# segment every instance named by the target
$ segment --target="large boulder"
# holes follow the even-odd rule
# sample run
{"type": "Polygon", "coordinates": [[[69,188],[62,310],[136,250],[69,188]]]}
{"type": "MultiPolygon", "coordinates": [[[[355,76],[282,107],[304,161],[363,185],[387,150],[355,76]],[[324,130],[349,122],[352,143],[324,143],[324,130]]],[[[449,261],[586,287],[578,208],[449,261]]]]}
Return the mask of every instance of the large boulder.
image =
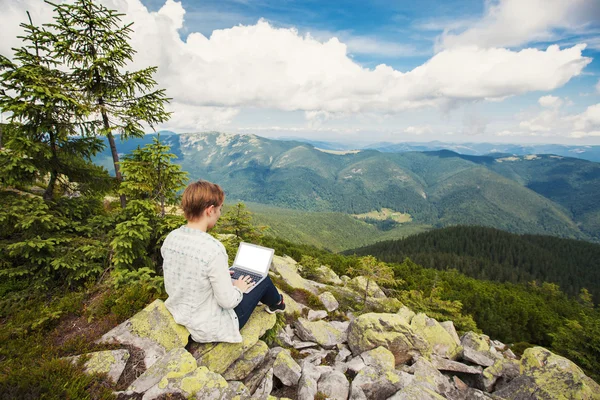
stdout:
{"type": "Polygon", "coordinates": [[[441,373],[428,361],[423,358],[419,358],[411,367],[415,380],[420,386],[425,387],[439,394],[441,394],[449,398],[455,397],[456,390],[450,379],[441,373]]]}
{"type": "Polygon", "coordinates": [[[447,397],[442,396],[427,386],[417,383],[413,383],[403,388],[387,399],[388,400],[443,400],[447,397]]]}
{"type": "Polygon", "coordinates": [[[478,334],[474,332],[470,331],[466,333],[461,337],[461,345],[464,347],[468,347],[472,349],[477,351],[484,352],[490,351],[490,340],[489,336],[482,334],[478,334]]]}
{"type": "Polygon", "coordinates": [[[184,326],[177,324],[161,300],[156,300],[145,308],[127,320],[105,334],[97,341],[100,343],[116,343],[133,346],[139,348],[144,351],[144,361],[147,368],[149,367],[168,352],[173,349],[186,346],[188,342],[189,332],[184,326]]]}
{"type": "Polygon", "coordinates": [[[457,343],[450,333],[439,324],[437,320],[430,318],[425,313],[420,313],[412,318],[410,325],[416,333],[428,341],[432,348],[434,353],[442,357],[450,359],[456,359],[460,353],[462,349],[457,343]]]}
{"type": "Polygon", "coordinates": [[[209,351],[198,358],[199,365],[204,365],[211,371],[222,374],[243,354],[255,345],[265,332],[274,326],[276,319],[276,315],[268,313],[261,308],[256,308],[248,321],[241,331],[242,339],[242,343],[219,343],[209,351]]]}
{"type": "Polygon", "coordinates": [[[431,354],[431,347],[423,338],[416,333],[401,315],[395,314],[366,313],[354,319],[350,324],[348,330],[348,344],[354,355],[358,355],[364,352],[380,346],[387,348],[394,354],[396,365],[404,363],[413,358],[413,356],[420,355],[427,357],[431,354]]]}
{"type": "Polygon", "coordinates": [[[317,280],[322,283],[326,284],[337,285],[342,285],[342,281],[334,271],[328,266],[322,264],[317,270],[318,276],[319,276],[317,280]]]}
{"type": "Polygon", "coordinates": [[[318,296],[320,300],[325,307],[328,312],[331,312],[336,310],[339,306],[339,304],[335,297],[329,292],[324,292],[318,296]]]}
{"type": "Polygon", "coordinates": [[[291,356],[290,351],[284,349],[278,353],[274,362],[273,367],[273,373],[284,385],[289,386],[293,386],[297,385],[302,373],[302,368],[298,364],[291,356]]]}
{"type": "Polygon", "coordinates": [[[322,347],[330,349],[343,342],[344,338],[344,334],[335,328],[327,321],[320,320],[312,322],[300,317],[299,319],[293,323],[296,329],[296,334],[304,341],[316,342],[322,347]]]}
{"type": "MultiPolygon", "coordinates": [[[[100,373],[106,374],[109,379],[114,383],[117,383],[123,371],[130,356],[129,352],[124,349],[119,350],[111,350],[95,352],[86,354],[88,358],[83,366],[85,372],[89,374],[100,373]]],[[[69,357],[74,364],[77,363],[81,356],[69,357]]]]}
{"type": "Polygon", "coordinates": [[[321,374],[317,384],[318,392],[324,394],[328,399],[337,400],[345,400],[348,398],[350,385],[344,373],[335,370],[321,374]]]}
{"type": "Polygon", "coordinates": [[[483,383],[484,389],[488,392],[492,392],[496,387],[510,382],[520,374],[520,366],[518,361],[511,359],[498,358],[494,363],[494,364],[483,370],[483,383]]]}
{"type": "Polygon", "coordinates": [[[384,370],[368,366],[358,373],[352,382],[351,387],[350,399],[355,400],[378,399],[386,399],[402,388],[409,385],[414,378],[412,375],[398,370],[388,369],[384,370]]]}
{"type": "Polygon", "coordinates": [[[180,394],[186,397],[192,397],[199,400],[219,400],[227,397],[229,390],[229,386],[226,380],[220,375],[210,371],[206,367],[201,366],[188,373],[174,372],[167,374],[161,381],[144,393],[143,400],[149,400],[169,394],[180,394]]]}
{"type": "Polygon", "coordinates": [[[243,353],[241,357],[236,360],[225,372],[222,376],[227,380],[244,380],[256,367],[262,363],[269,350],[269,349],[265,342],[260,340],[247,351],[243,353]]]}
{"type": "Polygon", "coordinates": [[[367,288],[367,279],[363,276],[358,276],[352,279],[351,279],[348,285],[364,295],[365,290],[367,290],[367,296],[377,298],[385,298],[386,296],[384,292],[381,289],[376,282],[372,281],[368,282],[368,291],[367,288]]]}
{"type": "Polygon", "coordinates": [[[521,359],[520,366],[521,375],[514,379],[507,385],[498,390],[493,394],[508,399],[516,399],[531,398],[533,392],[537,398],[550,399],[600,399],[600,386],[590,378],[585,375],[581,369],[568,359],[557,355],[542,347],[535,347],[525,350],[521,359]]]}
{"type": "Polygon", "coordinates": [[[362,358],[366,366],[370,366],[381,369],[395,369],[395,360],[394,356],[390,351],[385,348],[380,346],[374,349],[365,352],[361,354],[361,358],[362,358]]]}
{"type": "Polygon", "coordinates": [[[275,255],[273,258],[271,272],[281,278],[288,285],[295,289],[304,289],[318,296],[318,290],[317,286],[314,282],[304,279],[298,272],[297,262],[289,257],[282,257],[275,255]]]}
{"type": "Polygon", "coordinates": [[[193,356],[183,348],[176,348],[169,352],[150,367],[141,375],[128,387],[127,391],[135,393],[143,393],[160,382],[164,378],[170,376],[180,376],[191,372],[197,369],[197,363],[193,356]]]}

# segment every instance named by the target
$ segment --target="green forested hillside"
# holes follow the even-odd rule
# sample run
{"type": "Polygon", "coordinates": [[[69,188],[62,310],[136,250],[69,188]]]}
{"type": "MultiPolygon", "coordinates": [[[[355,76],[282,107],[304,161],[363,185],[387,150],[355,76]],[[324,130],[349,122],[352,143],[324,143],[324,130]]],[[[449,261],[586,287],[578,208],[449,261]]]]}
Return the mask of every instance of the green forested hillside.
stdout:
{"type": "MultiPolygon", "coordinates": [[[[298,210],[358,214],[387,208],[409,214],[415,223],[440,227],[461,224],[489,226],[517,233],[546,234],[575,239],[600,240],[600,205],[593,200],[600,197],[600,164],[554,156],[467,156],[448,151],[393,153],[382,153],[371,150],[335,153],[317,149],[306,143],[272,140],[250,135],[242,136],[212,132],[208,133],[173,135],[166,138],[180,157],[178,161],[193,179],[204,178],[222,185],[230,198],[298,210]]],[[[98,158],[99,164],[108,153],[98,158]]]]}
{"type": "Polygon", "coordinates": [[[398,240],[386,241],[346,252],[359,255],[373,255],[388,262],[401,262],[407,257],[423,266],[440,270],[455,269],[471,277],[502,282],[525,283],[532,281],[556,283],[568,295],[577,296],[584,287],[593,295],[597,303],[600,299],[600,245],[586,242],[539,235],[517,235],[490,228],[467,226],[460,226],[434,230],[398,240]]]}
{"type": "Polygon", "coordinates": [[[289,209],[252,203],[246,203],[248,207],[253,213],[253,221],[260,226],[268,226],[265,234],[293,242],[306,244],[336,252],[363,246],[382,240],[396,239],[422,232],[432,228],[428,225],[409,223],[394,225],[390,230],[381,230],[375,224],[362,221],[347,214],[331,212],[313,212],[289,209]]]}

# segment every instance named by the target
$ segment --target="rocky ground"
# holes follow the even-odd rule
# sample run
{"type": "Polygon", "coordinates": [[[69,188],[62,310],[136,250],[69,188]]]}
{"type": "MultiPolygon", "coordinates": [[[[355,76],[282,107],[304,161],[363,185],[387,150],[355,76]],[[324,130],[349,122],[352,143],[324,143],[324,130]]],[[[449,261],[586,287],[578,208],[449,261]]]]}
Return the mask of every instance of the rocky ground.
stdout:
{"type": "Polygon", "coordinates": [[[519,360],[507,346],[484,335],[470,332],[459,337],[451,321],[440,322],[422,313],[416,314],[394,299],[388,298],[376,284],[370,283],[366,306],[374,311],[358,315],[340,311],[340,304],[361,302],[366,282],[363,278],[339,277],[328,268],[321,266],[319,282],[304,279],[298,273],[298,265],[289,257],[275,257],[272,270],[273,278],[280,288],[292,293],[284,293],[287,306],[285,318],[277,317],[258,307],[242,331],[243,343],[190,344],[187,329],[176,324],[160,300],[155,301],[133,317],[102,336],[100,342],[121,344],[123,349],[86,354],[84,364],[87,371],[105,373],[114,384],[119,399],[195,398],[204,399],[381,399],[600,399],[600,386],[587,376],[574,363],[541,347],[529,348],[519,360]],[[307,306],[317,295],[325,310],[314,310],[307,306]],[[132,367],[139,373],[131,373],[132,367]]]}

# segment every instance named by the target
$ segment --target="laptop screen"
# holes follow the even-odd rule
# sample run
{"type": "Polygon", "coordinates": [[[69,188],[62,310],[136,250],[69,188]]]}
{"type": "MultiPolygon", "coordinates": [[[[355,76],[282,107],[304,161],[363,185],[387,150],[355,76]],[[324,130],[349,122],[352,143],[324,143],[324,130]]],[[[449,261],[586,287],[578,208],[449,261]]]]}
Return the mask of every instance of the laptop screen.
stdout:
{"type": "Polygon", "coordinates": [[[260,274],[265,275],[269,269],[274,250],[268,248],[256,246],[245,243],[241,243],[238,250],[234,263],[234,266],[243,268],[260,274]]]}

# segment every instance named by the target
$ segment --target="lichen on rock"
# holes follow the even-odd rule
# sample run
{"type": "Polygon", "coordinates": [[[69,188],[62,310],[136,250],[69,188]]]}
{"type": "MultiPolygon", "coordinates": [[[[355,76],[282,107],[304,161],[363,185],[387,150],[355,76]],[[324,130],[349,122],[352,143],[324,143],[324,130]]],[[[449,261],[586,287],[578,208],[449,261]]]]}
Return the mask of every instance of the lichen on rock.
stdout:
{"type": "Polygon", "coordinates": [[[425,313],[420,313],[412,318],[410,325],[416,333],[428,341],[432,348],[434,353],[440,356],[450,359],[456,359],[461,352],[462,348],[456,344],[455,339],[434,319],[428,317],[425,313]]]}

